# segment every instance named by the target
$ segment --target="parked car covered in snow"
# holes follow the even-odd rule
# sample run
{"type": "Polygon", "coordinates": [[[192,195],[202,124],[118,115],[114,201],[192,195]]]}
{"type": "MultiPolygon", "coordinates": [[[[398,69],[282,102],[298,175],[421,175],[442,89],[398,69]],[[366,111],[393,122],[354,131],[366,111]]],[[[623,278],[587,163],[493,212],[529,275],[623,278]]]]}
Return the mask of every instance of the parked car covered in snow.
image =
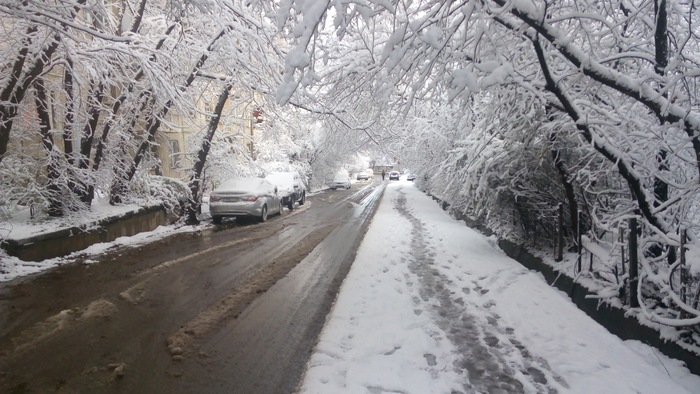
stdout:
{"type": "Polygon", "coordinates": [[[362,171],[362,172],[357,173],[356,178],[358,180],[367,180],[371,177],[370,176],[367,172],[362,171]]]}
{"type": "Polygon", "coordinates": [[[409,181],[413,181],[415,180],[417,176],[413,173],[409,173],[406,178],[409,181]]]}
{"type": "Polygon", "coordinates": [[[263,222],[267,220],[269,213],[276,213],[281,214],[283,209],[282,198],[279,196],[277,188],[268,181],[262,178],[236,178],[228,180],[224,182],[210,193],[209,200],[209,207],[213,222],[217,224],[221,222],[223,217],[254,217],[263,222]]]}
{"type": "Polygon", "coordinates": [[[334,177],[332,181],[331,181],[329,185],[331,189],[336,190],[334,189],[341,188],[350,189],[351,185],[351,182],[349,173],[345,171],[339,171],[334,177]]]}
{"type": "Polygon", "coordinates": [[[297,172],[272,172],[264,178],[267,180],[278,188],[278,192],[282,199],[283,205],[287,206],[289,210],[293,210],[295,202],[298,202],[301,207],[305,202],[306,188],[299,175],[297,172]]]}

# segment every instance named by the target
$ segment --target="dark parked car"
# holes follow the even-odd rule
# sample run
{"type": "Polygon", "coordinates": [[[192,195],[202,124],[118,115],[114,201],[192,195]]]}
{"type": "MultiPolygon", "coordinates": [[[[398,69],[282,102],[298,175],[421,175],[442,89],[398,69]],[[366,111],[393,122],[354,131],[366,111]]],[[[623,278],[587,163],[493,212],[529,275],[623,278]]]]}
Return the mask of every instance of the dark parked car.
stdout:
{"type": "Polygon", "coordinates": [[[262,222],[266,221],[268,217],[268,212],[282,214],[282,200],[277,192],[277,188],[265,179],[261,178],[234,178],[223,183],[210,193],[209,203],[209,207],[213,223],[217,224],[221,222],[223,217],[255,217],[262,222]]]}
{"type": "Polygon", "coordinates": [[[399,180],[400,174],[398,171],[391,171],[389,174],[389,180],[399,180]]]}
{"type": "Polygon", "coordinates": [[[287,206],[289,210],[293,210],[295,202],[298,202],[300,206],[305,204],[305,200],[306,188],[299,175],[297,172],[272,172],[264,178],[267,180],[278,188],[278,192],[282,199],[283,205],[287,206]]]}

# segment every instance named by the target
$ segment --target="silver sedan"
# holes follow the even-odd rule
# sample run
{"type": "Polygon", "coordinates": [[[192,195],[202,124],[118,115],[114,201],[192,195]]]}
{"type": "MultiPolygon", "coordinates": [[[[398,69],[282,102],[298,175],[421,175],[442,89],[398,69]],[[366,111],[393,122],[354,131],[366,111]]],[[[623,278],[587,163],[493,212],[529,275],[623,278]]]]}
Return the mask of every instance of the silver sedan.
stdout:
{"type": "Polygon", "coordinates": [[[213,223],[220,224],[223,217],[254,217],[263,222],[267,220],[268,214],[273,213],[282,214],[282,200],[278,193],[277,187],[273,186],[270,182],[262,178],[249,178],[236,178],[226,181],[210,193],[209,207],[213,223]]]}

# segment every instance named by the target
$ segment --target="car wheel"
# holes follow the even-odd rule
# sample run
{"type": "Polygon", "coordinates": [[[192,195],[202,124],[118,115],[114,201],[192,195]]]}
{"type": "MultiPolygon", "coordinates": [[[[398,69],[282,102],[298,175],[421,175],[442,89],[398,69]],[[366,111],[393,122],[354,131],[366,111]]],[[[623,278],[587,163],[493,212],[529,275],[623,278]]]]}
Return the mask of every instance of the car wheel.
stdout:
{"type": "Polygon", "coordinates": [[[299,201],[299,206],[304,205],[305,201],[305,192],[303,192],[300,200],[299,201]]]}
{"type": "Polygon", "coordinates": [[[222,217],[220,216],[214,216],[213,214],[212,218],[212,222],[215,224],[220,224],[222,221],[222,217]]]}
{"type": "Polygon", "coordinates": [[[261,210],[261,214],[259,218],[260,222],[264,222],[267,220],[268,214],[267,205],[263,205],[262,209],[261,210]]]}
{"type": "Polygon", "coordinates": [[[287,206],[290,211],[294,210],[294,202],[293,198],[290,197],[289,201],[287,205],[287,206]]]}

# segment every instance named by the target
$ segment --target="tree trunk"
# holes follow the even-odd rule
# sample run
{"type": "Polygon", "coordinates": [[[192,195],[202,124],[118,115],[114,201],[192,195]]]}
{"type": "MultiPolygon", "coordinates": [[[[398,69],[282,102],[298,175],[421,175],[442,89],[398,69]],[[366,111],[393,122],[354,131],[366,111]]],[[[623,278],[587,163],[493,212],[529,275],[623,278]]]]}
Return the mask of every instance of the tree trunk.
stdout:
{"type": "MultiPolygon", "coordinates": [[[[655,0],[654,3],[656,24],[655,35],[655,70],[656,74],[662,77],[665,75],[665,69],[668,64],[668,40],[666,0],[655,0]]],[[[657,176],[654,180],[654,194],[656,198],[653,206],[659,206],[668,200],[668,185],[664,180],[657,176]]],[[[659,172],[666,172],[669,170],[667,160],[668,151],[662,147],[656,155],[659,172]]],[[[665,125],[665,121],[662,117],[660,120],[661,125],[665,125]]],[[[664,92],[663,96],[668,97],[664,92]]]]}
{"type": "Polygon", "coordinates": [[[634,217],[629,219],[629,225],[630,229],[629,236],[629,292],[629,306],[633,308],[639,307],[638,290],[639,282],[638,265],[639,267],[638,254],[638,232],[639,230],[636,217],[634,217]]]}
{"type": "Polygon", "coordinates": [[[13,64],[3,68],[6,69],[12,69],[5,87],[0,94],[0,100],[8,102],[18,82],[25,63],[27,60],[28,51],[32,41],[30,37],[38,31],[38,26],[31,26],[27,28],[22,48],[19,51],[18,55],[13,64]]]}
{"type": "MultiPolygon", "coordinates": [[[[122,104],[126,99],[126,95],[122,95],[114,104],[110,115],[103,126],[102,134],[99,140],[94,159],[92,170],[94,173],[99,170],[102,159],[104,156],[104,150],[108,140],[108,136],[111,130],[115,118],[122,104]]],[[[143,100],[137,112],[142,113],[148,100],[144,98],[145,94],[141,94],[139,97],[143,100]]],[[[126,143],[120,143],[119,145],[118,154],[126,155],[128,154],[127,149],[123,147],[126,143]]],[[[88,188],[88,197],[91,202],[94,197],[94,186],[90,185],[88,188]]],[[[120,201],[120,195],[111,195],[110,200],[112,204],[116,203],[120,201]]],[[[124,179],[124,175],[115,175],[115,183],[120,177],[124,179]]],[[[113,190],[121,191],[125,189],[119,187],[115,188],[112,184],[113,190]]],[[[135,116],[130,127],[132,129],[136,118],[135,116]]],[[[123,158],[120,158],[120,163],[124,163],[123,158]]]]}
{"type": "Polygon", "coordinates": [[[560,179],[565,191],[565,196],[567,200],[568,209],[571,223],[571,234],[576,234],[578,231],[578,205],[576,199],[575,190],[573,184],[571,183],[569,174],[563,161],[561,158],[561,154],[559,150],[554,148],[554,144],[557,138],[555,133],[551,133],[549,139],[552,145],[552,149],[551,153],[554,166],[560,177],[560,179]]]}
{"type": "MultiPolygon", "coordinates": [[[[90,90],[89,109],[87,112],[88,116],[81,138],[78,166],[79,170],[87,170],[90,166],[90,159],[95,133],[101,112],[102,103],[104,96],[105,86],[101,83],[99,83],[90,90]]],[[[88,186],[84,180],[77,179],[75,182],[76,187],[72,190],[79,196],[80,200],[88,206],[90,205],[94,194],[94,189],[91,184],[88,186]]]]}
{"type": "MultiPolygon", "coordinates": [[[[655,0],[654,3],[656,24],[655,35],[655,71],[657,75],[664,77],[666,72],[665,70],[668,64],[668,26],[667,7],[666,0],[655,0]]],[[[657,207],[668,201],[669,195],[669,184],[660,176],[655,176],[654,181],[654,195],[655,197],[654,206],[657,207]]],[[[658,165],[658,171],[662,176],[669,171],[668,160],[667,162],[668,151],[662,147],[657,153],[656,158],[658,165]]],[[[668,252],[667,259],[669,266],[675,262],[676,258],[675,248],[671,246],[667,246],[668,252]]],[[[654,245],[651,249],[658,249],[661,254],[663,246],[659,245],[654,245]]],[[[666,123],[664,119],[659,119],[662,126],[666,123]]],[[[662,96],[667,97],[666,92],[662,96]]]]}
{"type": "MultiPolygon", "coordinates": [[[[129,166],[126,160],[128,156],[128,144],[123,134],[118,134],[117,149],[116,158],[117,156],[118,163],[114,168],[114,180],[111,186],[110,193],[110,204],[114,205],[114,204],[122,202],[128,188],[126,179],[129,166]]],[[[143,100],[139,109],[139,112],[143,112],[148,105],[152,106],[155,98],[149,97],[143,100]]],[[[139,118],[138,116],[133,116],[129,125],[128,129],[133,129],[139,118]]]]}
{"type": "MultiPolygon", "coordinates": [[[[9,103],[0,107],[0,163],[6,153],[11,132],[15,118],[19,109],[19,105],[23,100],[29,88],[44,70],[45,63],[49,61],[59,44],[59,37],[53,37],[50,41],[44,48],[43,52],[38,56],[36,61],[27,72],[25,77],[19,86],[16,86],[19,81],[13,81],[4,89],[0,98],[0,102],[9,103]]],[[[22,48],[13,68],[13,74],[16,67],[22,69],[27,56],[27,51],[22,48]]]]}
{"type": "Polygon", "coordinates": [[[99,83],[91,91],[89,103],[88,118],[81,137],[79,168],[81,169],[85,169],[89,168],[91,154],[95,132],[99,120],[104,92],[105,88],[103,84],[99,83]]]}
{"type": "MultiPolygon", "coordinates": [[[[141,0],[140,5],[139,3],[138,11],[134,17],[131,25],[129,31],[132,33],[136,33],[139,29],[145,12],[145,8],[148,1],[149,0],[141,0]]],[[[169,32],[165,35],[169,34],[169,32]]],[[[124,15],[126,14],[125,12],[124,15]]]]}
{"type": "Polygon", "coordinates": [[[63,132],[64,154],[68,163],[74,164],[73,149],[73,137],[74,115],[74,95],[72,62],[70,58],[66,58],[66,66],[64,66],[64,80],[63,82],[65,94],[65,104],[66,110],[64,119],[63,132]]]}
{"type": "Polygon", "coordinates": [[[201,190],[201,176],[206,163],[206,160],[211,147],[211,142],[220,121],[222,112],[229,95],[232,85],[227,83],[220,94],[214,110],[214,115],[210,120],[208,125],[207,132],[202,141],[202,143],[197,155],[197,160],[193,166],[192,174],[190,178],[189,185],[191,193],[191,197],[188,203],[187,210],[187,224],[198,224],[197,214],[201,203],[201,199],[199,195],[201,190]]]}
{"type": "Polygon", "coordinates": [[[34,84],[36,93],[35,98],[35,103],[40,125],[40,132],[42,139],[42,144],[47,156],[47,190],[49,194],[48,199],[49,206],[46,212],[52,217],[56,217],[63,216],[63,210],[64,208],[61,197],[61,188],[59,182],[61,172],[58,163],[58,151],[55,146],[51,133],[50,120],[48,109],[48,103],[46,93],[42,79],[37,79],[34,84]]]}
{"type": "MultiPolygon", "coordinates": [[[[17,113],[19,105],[24,99],[29,88],[42,73],[46,64],[51,58],[58,47],[61,38],[57,36],[52,36],[40,47],[44,49],[38,55],[35,62],[26,72],[24,78],[19,80],[29,55],[28,50],[32,42],[31,38],[27,39],[25,46],[20,49],[18,55],[11,68],[10,78],[5,87],[0,94],[0,102],[7,103],[2,105],[0,109],[0,162],[2,162],[3,158],[6,153],[15,117],[17,113]]],[[[80,10],[85,4],[86,0],[76,0],[68,20],[73,20],[78,14],[80,10]]],[[[29,26],[26,32],[27,36],[30,36],[38,31],[38,26],[29,26]]]]}

